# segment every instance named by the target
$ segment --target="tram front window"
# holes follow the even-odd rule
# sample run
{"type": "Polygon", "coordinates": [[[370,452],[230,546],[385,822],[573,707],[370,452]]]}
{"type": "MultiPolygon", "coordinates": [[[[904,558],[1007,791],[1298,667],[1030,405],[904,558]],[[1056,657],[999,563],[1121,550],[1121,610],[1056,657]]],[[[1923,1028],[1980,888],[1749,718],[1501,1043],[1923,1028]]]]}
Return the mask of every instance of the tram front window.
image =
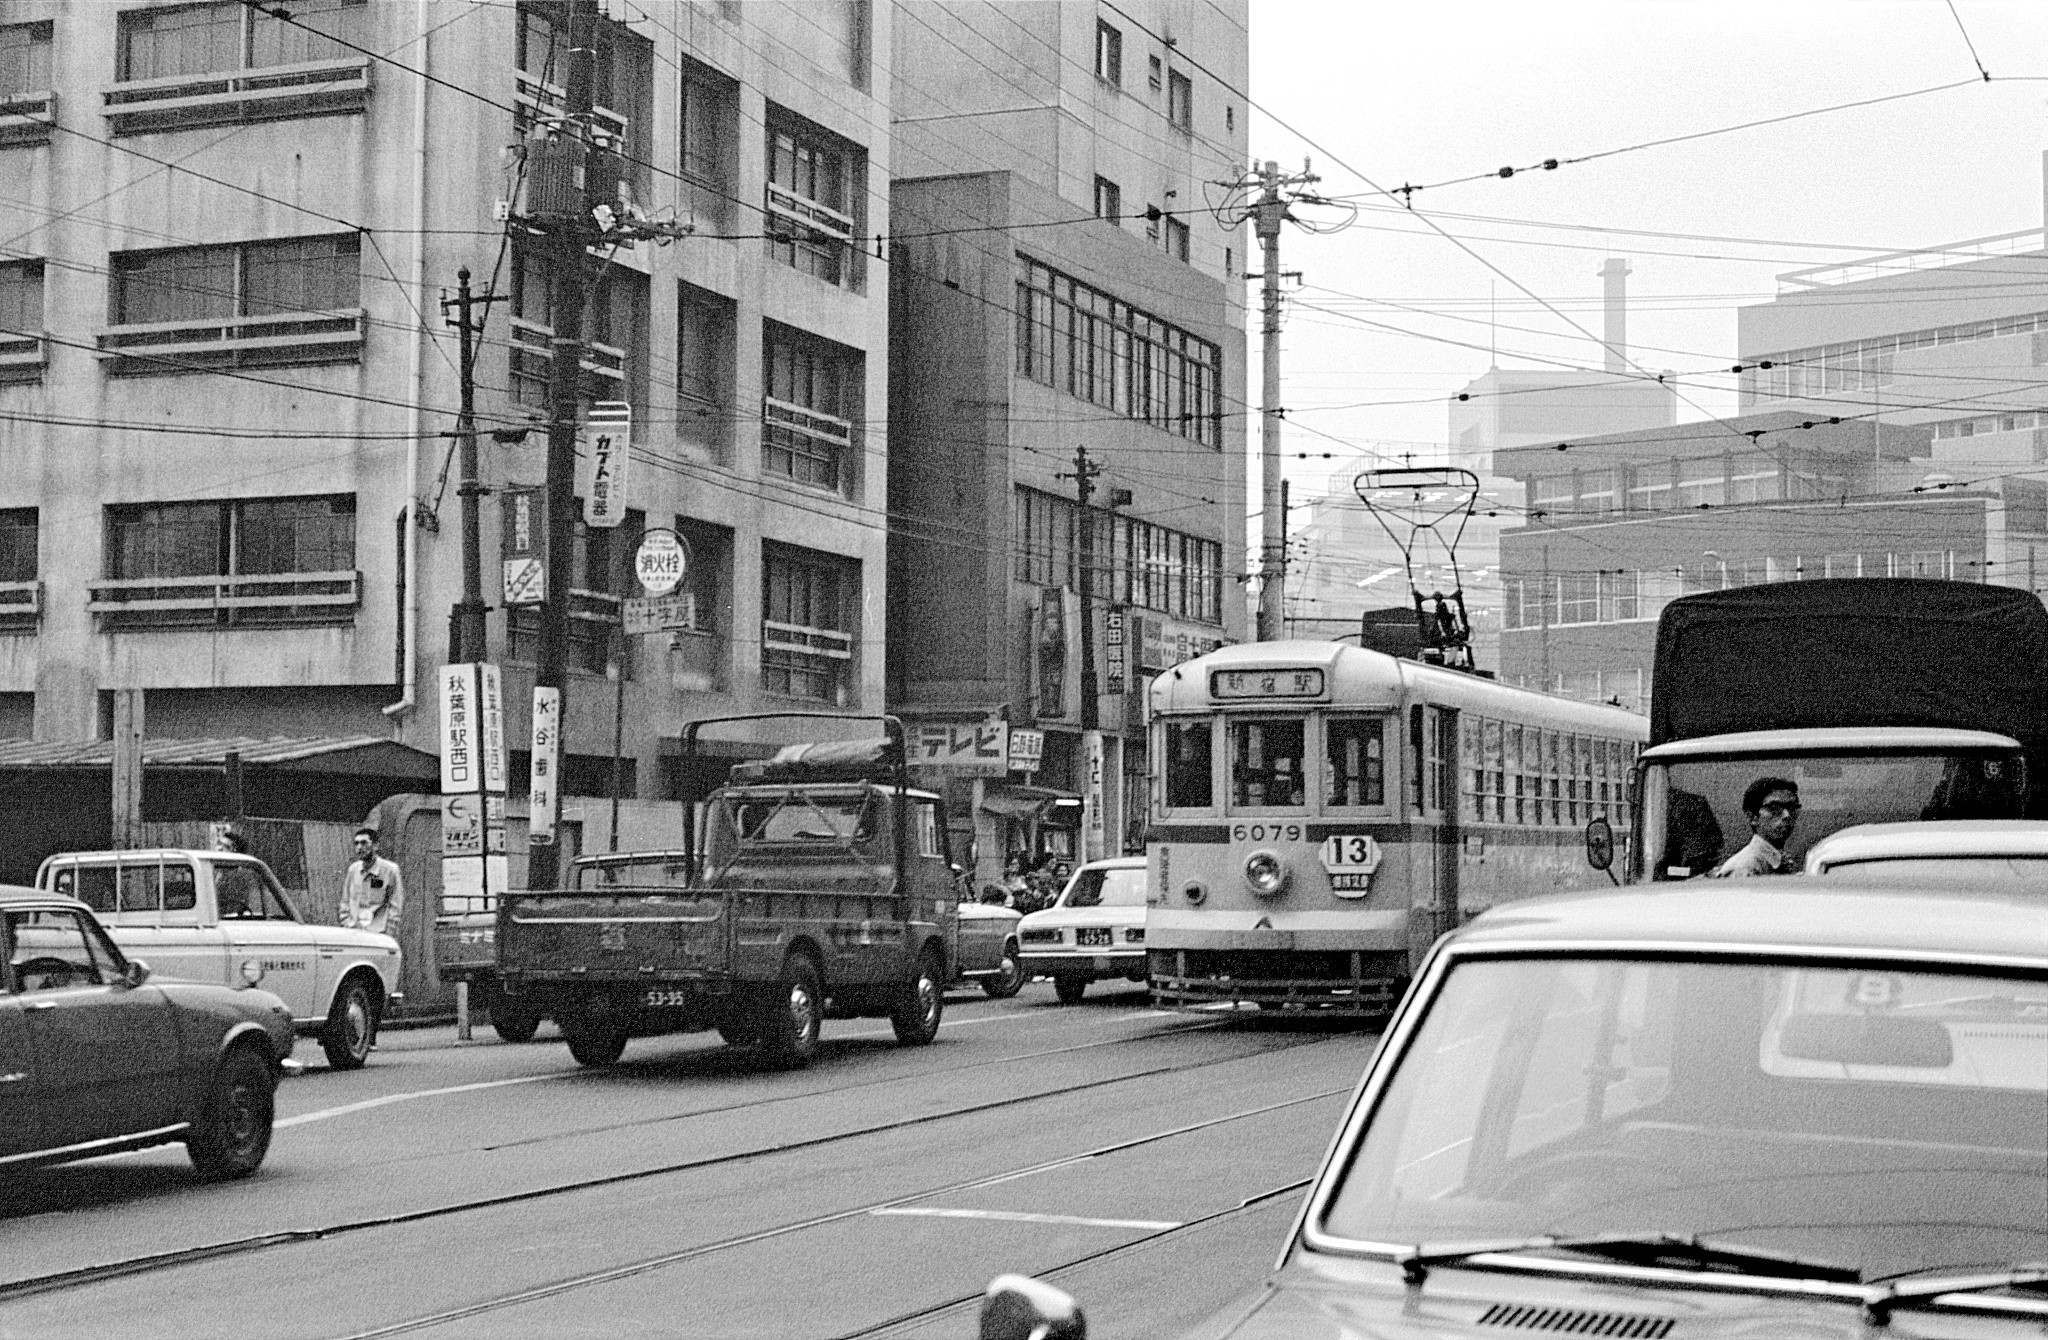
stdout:
{"type": "Polygon", "coordinates": [[[1304,778],[1305,722],[1298,720],[1233,721],[1229,726],[1231,799],[1233,807],[1250,808],[1301,807],[1304,803],[1304,778]]]}
{"type": "Polygon", "coordinates": [[[1213,805],[1212,726],[1207,721],[1196,723],[1168,723],[1165,732],[1166,805],[1171,808],[1207,808],[1213,805]]]}
{"type": "Polygon", "coordinates": [[[1332,807],[1381,806],[1385,803],[1384,743],[1384,719],[1379,717],[1363,718],[1333,718],[1328,722],[1325,755],[1326,775],[1325,804],[1332,807]]]}

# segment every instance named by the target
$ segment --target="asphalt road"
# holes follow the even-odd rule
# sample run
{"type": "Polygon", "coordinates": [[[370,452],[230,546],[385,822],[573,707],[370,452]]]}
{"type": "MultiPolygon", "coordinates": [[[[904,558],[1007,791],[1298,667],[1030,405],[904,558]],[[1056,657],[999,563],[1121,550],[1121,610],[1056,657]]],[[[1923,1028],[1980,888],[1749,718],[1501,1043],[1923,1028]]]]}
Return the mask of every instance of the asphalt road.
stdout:
{"type": "Polygon", "coordinates": [[[326,1072],[313,1043],[300,1044],[309,1071],[280,1087],[277,1132],[264,1169],[240,1184],[197,1183],[179,1147],[118,1156],[0,1184],[0,1337],[309,1337],[425,1336],[968,1337],[986,1280],[1012,1269],[1052,1279],[1081,1298],[1096,1337],[1171,1336],[1258,1282],[1268,1268],[1374,1040],[1369,1033],[1249,1017],[1154,1013],[1139,990],[1097,986],[1081,1006],[1061,1007],[1043,982],[1009,1002],[955,994],[936,1045],[901,1049],[883,1021],[828,1022],[820,1060],[803,1072],[765,1073],[708,1034],[634,1041],[616,1068],[581,1070],[548,1028],[530,1045],[456,1041],[452,1028],[388,1034],[363,1072],[326,1072]]]}

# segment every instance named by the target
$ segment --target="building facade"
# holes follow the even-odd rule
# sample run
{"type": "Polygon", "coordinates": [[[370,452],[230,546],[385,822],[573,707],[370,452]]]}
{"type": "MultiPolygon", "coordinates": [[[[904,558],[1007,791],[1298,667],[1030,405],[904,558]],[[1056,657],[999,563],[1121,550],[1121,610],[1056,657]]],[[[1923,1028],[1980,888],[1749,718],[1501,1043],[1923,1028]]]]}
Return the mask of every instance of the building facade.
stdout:
{"type": "Polygon", "coordinates": [[[1037,767],[955,789],[954,819],[973,840],[980,880],[995,878],[1010,853],[1066,858],[1138,848],[1146,802],[1143,700],[1152,675],[1246,632],[1241,562],[1245,490],[1243,226],[1223,228],[1201,204],[1206,182],[1236,178],[1246,162],[1246,6],[1160,2],[1123,5],[900,6],[895,23],[897,128],[891,292],[889,692],[896,711],[913,724],[1001,719],[1045,734],[1037,767]],[[1091,793],[1081,696],[1084,642],[1093,654],[1103,746],[1093,842],[1075,802],[1091,793]],[[1084,509],[1075,478],[1086,470],[1091,493],[1084,509]]]}
{"type": "MultiPolygon", "coordinates": [[[[542,483],[550,326],[544,259],[520,226],[526,140],[564,109],[568,57],[564,5],[308,0],[281,17],[240,4],[9,0],[0,16],[0,361],[0,717],[0,736],[55,741],[104,738],[116,694],[142,707],[149,737],[378,735],[438,750],[433,670],[447,658],[463,563],[452,437],[460,398],[456,335],[440,306],[465,267],[488,304],[476,362],[489,658],[505,665],[509,742],[524,746],[538,621],[499,588],[508,492],[542,483]]],[[[889,232],[890,6],[728,2],[606,7],[595,36],[594,122],[615,141],[632,204],[687,235],[591,252],[584,396],[632,406],[633,443],[622,527],[584,527],[549,579],[573,591],[572,681],[564,695],[567,791],[602,796],[610,784],[615,711],[623,722],[625,794],[657,798],[681,785],[673,747],[686,719],[794,707],[878,711],[883,708],[888,296],[876,238],[889,232]],[[688,627],[627,640],[613,632],[642,527],[673,527],[690,545],[688,627]]]]}

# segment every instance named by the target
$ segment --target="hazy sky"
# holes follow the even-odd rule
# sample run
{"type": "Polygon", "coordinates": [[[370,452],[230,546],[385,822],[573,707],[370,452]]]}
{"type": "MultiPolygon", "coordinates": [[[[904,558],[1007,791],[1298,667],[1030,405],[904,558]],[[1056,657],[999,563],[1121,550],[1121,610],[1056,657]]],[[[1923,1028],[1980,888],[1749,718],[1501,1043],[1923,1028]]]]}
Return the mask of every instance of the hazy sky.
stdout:
{"type": "MultiPolygon", "coordinates": [[[[1285,234],[1282,268],[1303,270],[1305,286],[1291,292],[1283,350],[1289,474],[1299,499],[1322,484],[1335,462],[1291,459],[1294,452],[1428,451],[1446,437],[1446,397],[1486,370],[1495,339],[1500,367],[1601,367],[1596,337],[1601,329],[1601,261],[1611,254],[1630,261],[1629,345],[1638,364],[1681,373],[1680,420],[1732,412],[1737,308],[1770,298],[1780,272],[2043,226],[2042,150],[2048,146],[2048,0],[1924,0],[1252,0],[1252,153],[1296,170],[1311,156],[1324,194],[1358,201],[1357,223],[1336,235],[1285,234]],[[1467,254],[1374,189],[1439,182],[1958,82],[1961,87],[1562,166],[1416,191],[1413,205],[1478,255],[1467,254]],[[1981,83],[1964,30],[1994,81],[1981,83]]],[[[1248,397],[1258,404],[1257,286],[1248,397]]]]}

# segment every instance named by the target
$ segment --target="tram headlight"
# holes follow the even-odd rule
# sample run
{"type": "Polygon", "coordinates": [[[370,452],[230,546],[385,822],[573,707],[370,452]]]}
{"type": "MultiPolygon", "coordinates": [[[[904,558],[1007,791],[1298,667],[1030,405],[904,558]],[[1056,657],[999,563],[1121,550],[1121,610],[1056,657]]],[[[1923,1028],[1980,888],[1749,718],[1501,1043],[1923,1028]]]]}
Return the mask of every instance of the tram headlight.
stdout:
{"type": "Polygon", "coordinates": [[[1244,877],[1248,886],[1254,894],[1264,897],[1276,896],[1286,888],[1289,878],[1289,870],[1279,854],[1270,850],[1263,849],[1252,852],[1245,860],[1244,877]]]}
{"type": "Polygon", "coordinates": [[[1197,880],[1190,880],[1184,886],[1182,892],[1189,904],[1198,906],[1205,901],[1208,895],[1208,891],[1205,884],[1197,880]]]}

